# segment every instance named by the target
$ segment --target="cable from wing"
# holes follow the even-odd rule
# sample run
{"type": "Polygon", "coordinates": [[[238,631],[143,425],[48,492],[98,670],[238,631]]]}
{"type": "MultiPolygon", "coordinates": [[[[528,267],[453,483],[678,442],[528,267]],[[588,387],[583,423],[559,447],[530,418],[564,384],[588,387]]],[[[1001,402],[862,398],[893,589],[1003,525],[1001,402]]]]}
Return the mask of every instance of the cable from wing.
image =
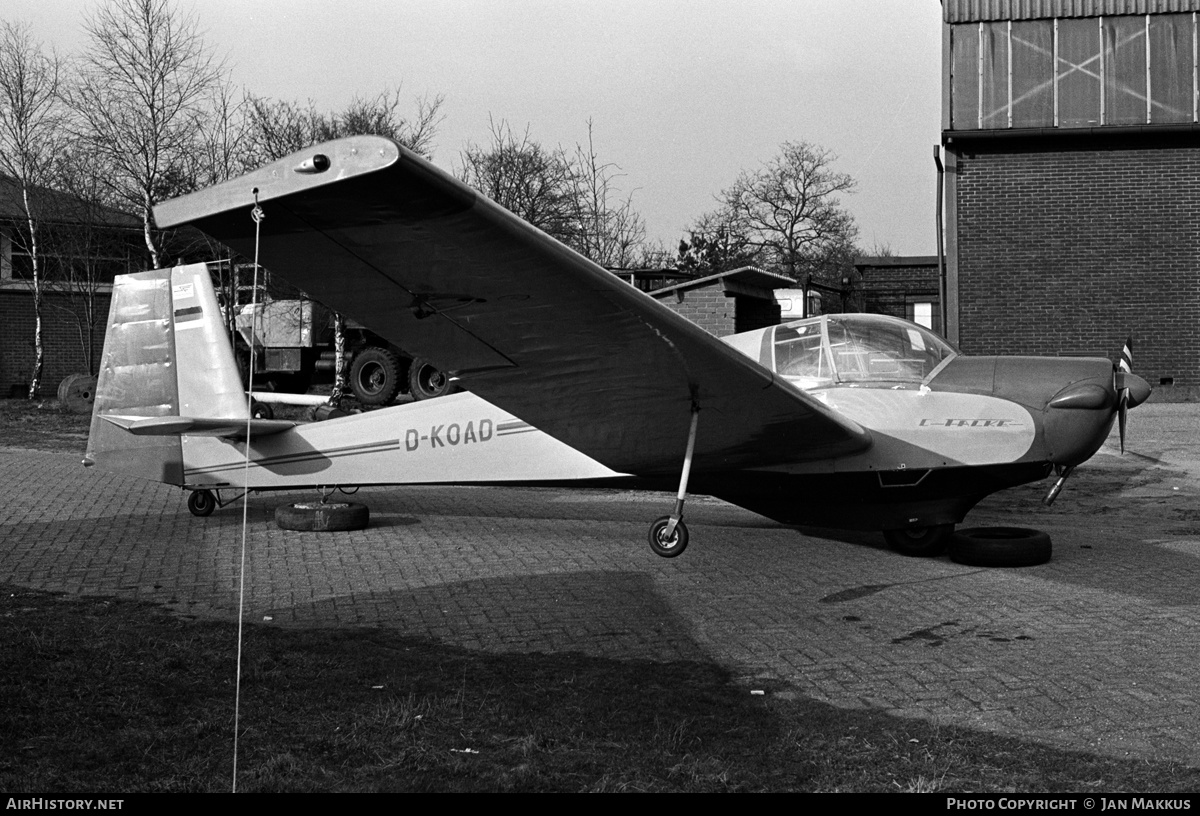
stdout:
{"type": "MultiPolygon", "coordinates": [[[[239,577],[239,594],[235,684],[235,701],[232,776],[232,792],[237,793],[237,771],[240,718],[240,692],[243,634],[249,491],[250,443],[253,416],[252,401],[255,360],[255,345],[252,331],[247,379],[247,412],[243,482],[247,487],[243,494],[243,507],[239,577]]],[[[250,213],[255,225],[255,244],[250,309],[252,317],[256,314],[259,261],[260,226],[265,215],[258,201],[258,187],[253,189],[254,205],[250,213]]]]}

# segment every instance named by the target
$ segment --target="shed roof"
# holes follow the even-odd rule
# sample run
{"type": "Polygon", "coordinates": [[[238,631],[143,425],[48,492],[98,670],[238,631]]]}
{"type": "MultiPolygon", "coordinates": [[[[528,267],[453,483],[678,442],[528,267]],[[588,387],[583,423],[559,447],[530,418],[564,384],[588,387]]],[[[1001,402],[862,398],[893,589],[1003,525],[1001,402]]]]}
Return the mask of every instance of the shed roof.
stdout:
{"type": "Polygon", "coordinates": [[[656,290],[650,293],[656,297],[664,293],[682,291],[707,286],[719,281],[723,286],[726,281],[732,281],[742,285],[770,290],[794,286],[796,282],[790,277],[766,271],[751,266],[747,266],[713,275],[686,281],[656,290]]]}

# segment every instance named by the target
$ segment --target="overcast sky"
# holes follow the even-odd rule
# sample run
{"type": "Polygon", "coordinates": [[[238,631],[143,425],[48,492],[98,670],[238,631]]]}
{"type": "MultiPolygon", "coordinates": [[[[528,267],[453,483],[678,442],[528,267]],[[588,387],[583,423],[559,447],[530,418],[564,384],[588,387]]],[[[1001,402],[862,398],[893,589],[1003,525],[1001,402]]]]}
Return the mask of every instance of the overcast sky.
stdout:
{"type": "MultiPolygon", "coordinates": [[[[934,0],[395,0],[180,0],[180,9],[194,10],[207,43],[226,60],[236,84],[258,95],[338,109],[356,94],[369,96],[402,83],[404,96],[443,95],[445,119],[436,138],[434,162],[453,171],[466,142],[487,143],[491,116],[549,146],[573,147],[587,138],[586,123],[591,118],[598,155],[621,168],[620,183],[646,221],[649,235],[672,248],[693,220],[714,207],[714,196],[742,171],[772,158],[782,141],[810,141],[837,154],[835,169],[850,174],[859,186],[844,202],[857,220],[862,248],[887,247],[899,254],[933,254],[936,175],[932,156],[940,125],[940,2],[934,0]]],[[[80,48],[80,18],[97,0],[3,0],[0,17],[30,23],[35,37],[69,55],[80,48]]]]}

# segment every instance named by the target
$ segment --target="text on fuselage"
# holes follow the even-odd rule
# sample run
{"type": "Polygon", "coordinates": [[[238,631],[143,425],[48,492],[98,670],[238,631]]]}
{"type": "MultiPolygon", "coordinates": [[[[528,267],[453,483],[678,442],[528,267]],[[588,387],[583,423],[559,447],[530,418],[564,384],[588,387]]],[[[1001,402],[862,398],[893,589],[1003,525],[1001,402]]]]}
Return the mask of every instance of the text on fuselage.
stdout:
{"type": "Polygon", "coordinates": [[[451,447],[489,441],[494,436],[494,421],[485,418],[478,421],[470,421],[466,423],[448,423],[430,426],[428,434],[421,434],[419,430],[412,428],[405,430],[405,449],[410,452],[418,450],[424,442],[432,448],[451,447]]]}
{"type": "Polygon", "coordinates": [[[967,419],[958,419],[954,418],[944,419],[934,419],[922,418],[918,425],[922,427],[932,426],[941,427],[964,427],[975,428],[979,427],[992,428],[1021,426],[1022,423],[1012,419],[987,419],[983,418],[967,419]]]}

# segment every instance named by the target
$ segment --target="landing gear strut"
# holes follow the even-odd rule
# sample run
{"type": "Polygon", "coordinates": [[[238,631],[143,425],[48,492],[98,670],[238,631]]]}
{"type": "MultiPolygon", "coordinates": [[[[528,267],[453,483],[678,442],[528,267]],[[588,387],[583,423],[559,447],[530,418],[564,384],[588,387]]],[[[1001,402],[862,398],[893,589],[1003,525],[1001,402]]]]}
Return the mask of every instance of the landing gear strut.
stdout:
{"type": "Polygon", "coordinates": [[[683,509],[693,457],[698,424],[699,408],[693,403],[689,433],[686,450],[677,497],[673,513],[669,516],[660,517],[651,526],[649,532],[649,543],[653,552],[661,557],[670,558],[680,555],[686,547],[689,539],[687,527],[682,520],[683,509]]]}

